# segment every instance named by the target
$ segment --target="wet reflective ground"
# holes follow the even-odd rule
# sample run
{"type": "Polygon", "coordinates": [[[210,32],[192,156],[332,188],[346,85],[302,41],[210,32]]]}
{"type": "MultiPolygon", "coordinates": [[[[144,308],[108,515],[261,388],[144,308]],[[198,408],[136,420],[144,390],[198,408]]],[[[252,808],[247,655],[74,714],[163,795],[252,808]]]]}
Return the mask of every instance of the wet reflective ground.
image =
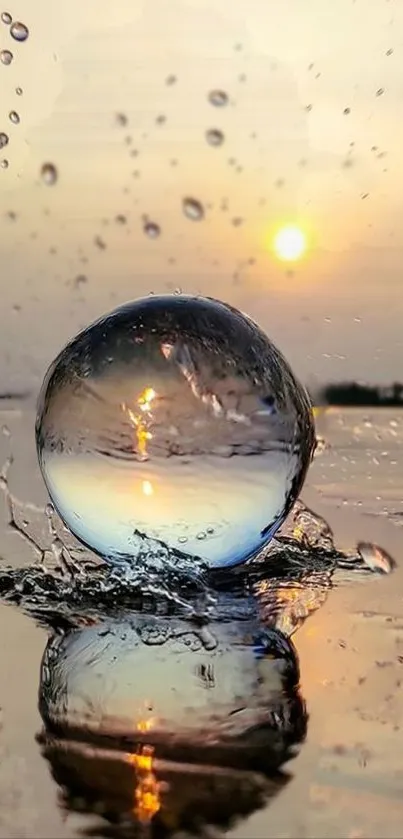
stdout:
{"type": "MultiPolygon", "coordinates": [[[[255,618],[249,613],[248,622],[213,634],[222,656],[213,674],[209,665],[209,638],[196,626],[193,640],[183,634],[171,640],[176,672],[164,662],[153,671],[139,662],[134,639],[139,637],[139,627],[114,619],[100,626],[95,615],[78,628],[58,627],[59,638],[48,643],[49,633],[14,606],[0,605],[3,643],[0,648],[2,727],[0,734],[0,836],[55,837],[122,835],[189,836],[201,831],[211,836],[252,837],[403,837],[401,796],[402,712],[403,647],[401,545],[403,417],[395,412],[331,412],[319,419],[319,432],[328,444],[315,459],[304,495],[305,502],[332,524],[339,547],[348,551],[359,541],[376,542],[398,560],[394,574],[342,577],[292,638],[299,658],[301,689],[297,690],[298,664],[293,645],[277,632],[257,637],[255,618]],[[156,709],[137,707],[153,690],[162,670],[169,699],[157,713],[170,737],[150,740],[156,709]],[[227,731],[217,731],[216,720],[210,720],[212,679],[218,678],[220,707],[235,700],[231,747],[227,731]],[[263,693],[254,710],[259,714],[263,702],[264,767],[255,748],[250,718],[250,696],[257,697],[263,683],[263,693]],[[97,673],[90,669],[94,635],[107,679],[95,691],[108,720],[91,704],[97,673]],[[186,683],[182,657],[196,654],[198,681],[186,683]],[[116,719],[133,718],[136,705],[136,743],[122,728],[116,738],[116,719]],[[122,666],[126,666],[126,696],[116,690],[122,666]],[[172,743],[178,712],[185,737],[172,743]],[[143,817],[158,807],[152,832],[143,817]],[[94,719],[109,729],[109,738],[100,738],[94,719]],[[281,767],[287,751],[294,755],[301,743],[299,754],[281,767]],[[127,651],[125,664],[116,646],[127,651]],[[141,816],[137,829],[131,815],[141,816]],[[189,751],[189,730],[195,747],[189,751]],[[85,737],[81,721],[87,714],[85,737]],[[230,648],[233,661],[225,657],[230,648]]],[[[26,504],[16,513],[23,529],[26,515],[30,529],[37,513],[25,506],[28,501],[40,506],[46,501],[36,465],[32,434],[33,416],[31,404],[2,403],[1,423],[7,426],[0,438],[1,463],[12,450],[15,460],[10,475],[10,490],[26,504]]],[[[3,496],[1,553],[7,566],[33,562],[33,546],[7,526],[8,513],[3,496]]],[[[148,625],[148,639],[157,637],[156,627],[148,625]]],[[[161,630],[162,615],[151,619],[161,630]]],[[[261,744],[262,727],[253,720],[261,744]]]]}

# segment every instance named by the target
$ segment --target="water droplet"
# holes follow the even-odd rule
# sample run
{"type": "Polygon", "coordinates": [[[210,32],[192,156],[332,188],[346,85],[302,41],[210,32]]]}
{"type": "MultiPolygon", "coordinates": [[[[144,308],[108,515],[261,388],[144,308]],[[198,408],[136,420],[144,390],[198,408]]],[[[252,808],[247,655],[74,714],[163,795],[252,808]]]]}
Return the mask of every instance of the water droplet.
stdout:
{"type": "Polygon", "coordinates": [[[191,197],[185,197],[182,202],[183,211],[186,217],[191,220],[196,221],[201,221],[204,217],[204,208],[200,201],[191,197]]]}
{"type": "Polygon", "coordinates": [[[27,39],[29,35],[29,31],[27,26],[23,23],[19,21],[15,21],[11,26],[10,31],[11,36],[18,42],[23,42],[27,39]]]}
{"type": "Polygon", "coordinates": [[[391,56],[393,53],[393,48],[389,48],[386,52],[386,56],[391,56]]]}
{"type": "Polygon", "coordinates": [[[217,147],[222,145],[224,141],[224,136],[223,132],[217,129],[210,129],[206,131],[206,139],[208,143],[212,146],[217,147]]]}
{"type": "Polygon", "coordinates": [[[7,134],[3,132],[0,132],[0,149],[4,148],[8,143],[9,142],[9,138],[7,134]]]}
{"type": "Polygon", "coordinates": [[[205,539],[206,537],[206,532],[204,531],[202,531],[197,534],[196,538],[201,541],[205,539]]]}
{"type": "Polygon", "coordinates": [[[161,228],[157,223],[150,221],[145,221],[143,228],[144,232],[149,238],[154,239],[158,238],[161,232],[161,228]]]}
{"type": "Polygon", "coordinates": [[[117,216],[116,214],[115,220],[117,224],[124,225],[127,223],[127,219],[125,215],[123,214],[118,214],[117,216]]]}
{"type": "Polygon", "coordinates": [[[126,114],[122,113],[117,113],[116,116],[116,120],[119,125],[123,127],[128,125],[128,118],[126,114]]]}
{"type": "Polygon", "coordinates": [[[344,108],[343,113],[344,115],[348,115],[352,112],[351,111],[350,107],[345,107],[347,108],[344,108]]]}
{"type": "Polygon", "coordinates": [[[19,96],[23,95],[23,89],[20,87],[16,87],[15,92],[17,93],[15,94],[19,96]]]}
{"type": "Polygon", "coordinates": [[[167,86],[171,86],[175,84],[177,81],[177,77],[173,74],[171,74],[167,76],[165,82],[167,86]]]}
{"type": "Polygon", "coordinates": [[[7,169],[9,166],[9,161],[6,159],[2,159],[0,162],[0,167],[3,169],[7,169]]]}
{"type": "Polygon", "coordinates": [[[186,536],[179,536],[178,538],[178,542],[182,544],[184,544],[188,541],[186,536]]]}
{"type": "Polygon", "coordinates": [[[357,546],[358,552],[364,562],[370,570],[388,574],[395,568],[395,562],[389,554],[380,547],[372,543],[360,542],[357,546]]]}
{"type": "Polygon", "coordinates": [[[40,172],[41,178],[44,184],[49,185],[54,185],[57,181],[58,177],[58,173],[57,169],[54,164],[50,163],[51,162],[47,162],[42,165],[40,172]]]}
{"type": "Polygon", "coordinates": [[[10,50],[4,49],[0,51],[0,60],[3,65],[10,65],[13,60],[13,54],[10,50]]]}
{"type": "Polygon", "coordinates": [[[12,123],[16,125],[20,123],[20,119],[19,114],[15,111],[13,110],[9,112],[9,118],[12,123]]]}
{"type": "Polygon", "coordinates": [[[12,17],[10,13],[6,12],[2,12],[4,13],[1,13],[1,21],[6,25],[11,25],[12,21],[12,17]]]}
{"type": "Polygon", "coordinates": [[[383,95],[385,91],[386,90],[382,87],[376,90],[376,96],[379,97],[383,95]]]}
{"type": "Polygon", "coordinates": [[[4,424],[1,429],[2,434],[6,437],[10,437],[11,435],[11,433],[9,427],[5,424],[4,424]]]}
{"type": "Polygon", "coordinates": [[[288,365],[272,343],[248,317],[218,301],[183,295],[154,295],[123,306],[84,330],[64,348],[46,375],[38,404],[36,435],[39,463],[51,500],[64,522],[80,540],[111,562],[133,561],[146,550],[150,538],[170,550],[177,551],[179,538],[187,534],[186,552],[215,567],[236,564],[260,552],[277,530],[301,488],[314,451],[315,437],[308,399],[288,365]],[[215,511],[215,539],[199,539],[211,524],[211,510],[215,511]],[[218,447],[232,447],[233,457],[222,460],[218,447]],[[167,431],[173,423],[179,434],[173,439],[167,431]]]}
{"type": "Polygon", "coordinates": [[[162,114],[161,114],[156,117],[156,123],[159,125],[163,125],[166,121],[166,116],[162,114]]]}
{"type": "Polygon", "coordinates": [[[226,92],[222,90],[218,89],[213,89],[215,90],[210,91],[208,95],[208,100],[213,106],[218,107],[223,107],[227,105],[229,100],[228,101],[228,96],[226,92]]]}

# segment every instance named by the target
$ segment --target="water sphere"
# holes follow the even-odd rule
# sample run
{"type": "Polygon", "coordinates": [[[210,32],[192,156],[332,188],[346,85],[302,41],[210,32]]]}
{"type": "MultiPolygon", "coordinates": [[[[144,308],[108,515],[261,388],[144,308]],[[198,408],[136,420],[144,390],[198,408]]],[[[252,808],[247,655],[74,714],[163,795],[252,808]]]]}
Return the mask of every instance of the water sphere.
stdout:
{"type": "Polygon", "coordinates": [[[213,568],[234,565],[258,554],[281,525],[300,492],[314,449],[314,427],[308,396],[279,350],[249,317],[217,300],[181,295],[166,295],[141,298],[109,313],[80,333],[62,350],[48,370],[39,397],[36,428],[38,458],[48,493],[63,521],[82,542],[109,561],[133,560],[150,540],[156,540],[174,552],[200,558],[213,568]]]}

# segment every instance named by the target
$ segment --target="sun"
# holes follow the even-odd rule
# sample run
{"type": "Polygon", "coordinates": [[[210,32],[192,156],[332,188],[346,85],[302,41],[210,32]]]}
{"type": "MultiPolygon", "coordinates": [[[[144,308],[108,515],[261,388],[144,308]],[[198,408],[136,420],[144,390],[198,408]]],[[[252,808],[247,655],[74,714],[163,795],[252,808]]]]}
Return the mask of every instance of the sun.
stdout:
{"type": "Polygon", "coordinates": [[[307,241],[306,236],[302,229],[295,225],[288,225],[279,229],[274,238],[273,245],[275,253],[280,260],[293,262],[299,260],[304,254],[307,248],[307,241]]]}

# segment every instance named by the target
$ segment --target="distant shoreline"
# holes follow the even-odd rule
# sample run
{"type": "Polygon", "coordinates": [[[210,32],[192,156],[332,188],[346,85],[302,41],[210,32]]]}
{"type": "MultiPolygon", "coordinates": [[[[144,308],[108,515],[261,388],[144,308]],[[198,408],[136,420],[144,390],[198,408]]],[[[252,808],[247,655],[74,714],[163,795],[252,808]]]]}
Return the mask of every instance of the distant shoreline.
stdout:
{"type": "Polygon", "coordinates": [[[385,386],[373,386],[361,384],[353,381],[347,381],[325,385],[317,391],[316,397],[313,395],[313,403],[319,405],[330,405],[344,407],[396,407],[403,408],[403,383],[395,383],[385,386]]]}

